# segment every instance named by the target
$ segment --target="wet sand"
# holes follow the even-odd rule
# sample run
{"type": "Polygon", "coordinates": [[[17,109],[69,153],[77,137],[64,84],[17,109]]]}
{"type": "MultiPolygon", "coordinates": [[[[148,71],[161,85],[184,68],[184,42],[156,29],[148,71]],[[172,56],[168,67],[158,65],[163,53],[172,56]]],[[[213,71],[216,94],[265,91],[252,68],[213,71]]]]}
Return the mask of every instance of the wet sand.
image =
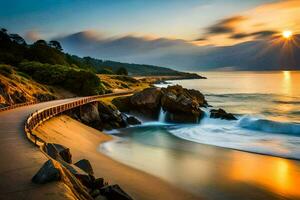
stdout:
{"type": "Polygon", "coordinates": [[[36,132],[38,136],[48,142],[55,142],[69,147],[73,156],[73,162],[83,158],[87,159],[92,163],[96,177],[104,177],[110,184],[119,184],[127,192],[136,199],[150,200],[157,199],[167,200],[168,199],[177,200],[184,199],[186,200],[203,199],[198,196],[193,195],[161,179],[139,170],[134,169],[125,165],[115,161],[97,151],[99,144],[112,139],[110,136],[106,135],[101,132],[78,122],[67,116],[63,115],[49,120],[37,128],[36,132]]]}
{"type": "Polygon", "coordinates": [[[149,132],[132,134],[133,129],[128,129],[134,139],[127,142],[114,140],[101,132],[80,123],[66,116],[59,116],[48,121],[37,129],[41,137],[50,142],[56,142],[71,148],[74,161],[85,158],[91,161],[97,177],[104,177],[111,183],[118,183],[130,194],[137,199],[203,199],[224,200],[241,199],[245,200],[276,199],[288,199],[293,200],[300,199],[300,162],[292,160],[244,152],[191,142],[179,139],[169,134],[156,134],[153,130],[149,132]],[[124,163],[118,162],[98,152],[99,144],[108,141],[104,146],[110,150],[113,158],[124,163]]]}
{"type": "Polygon", "coordinates": [[[119,161],[152,174],[165,180],[181,188],[205,199],[220,200],[230,200],[234,199],[253,200],[265,200],[300,199],[300,163],[299,161],[245,152],[219,147],[192,142],[178,138],[169,133],[166,125],[159,125],[155,124],[129,128],[121,130],[118,136],[125,139],[111,141],[102,145],[101,151],[113,158],[119,161]]]}

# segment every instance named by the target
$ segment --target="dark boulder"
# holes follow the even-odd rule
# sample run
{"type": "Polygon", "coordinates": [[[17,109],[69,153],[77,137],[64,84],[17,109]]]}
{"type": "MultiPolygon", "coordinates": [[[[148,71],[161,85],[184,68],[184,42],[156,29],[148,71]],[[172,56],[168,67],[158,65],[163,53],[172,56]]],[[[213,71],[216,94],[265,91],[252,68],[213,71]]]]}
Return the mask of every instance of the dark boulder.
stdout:
{"type": "Polygon", "coordinates": [[[56,168],[53,162],[54,161],[49,160],[48,161],[43,164],[43,165],[35,175],[33,176],[32,181],[33,183],[42,184],[49,183],[47,182],[57,181],[61,179],[61,175],[59,169],[56,168]]]}
{"type": "Polygon", "coordinates": [[[207,103],[205,99],[203,94],[196,90],[190,90],[186,89],[178,85],[171,86],[162,89],[161,106],[163,110],[167,112],[166,120],[168,121],[182,123],[195,123],[199,121],[203,116],[203,111],[199,107],[206,107],[207,103]]]}
{"type": "Polygon", "coordinates": [[[53,143],[47,143],[43,148],[44,152],[45,152],[51,157],[56,160],[59,158],[63,160],[68,163],[72,163],[72,156],[70,152],[70,149],[62,145],[53,143]]]}
{"type": "Polygon", "coordinates": [[[98,103],[96,102],[92,102],[94,103],[85,104],[87,105],[80,106],[80,118],[82,121],[83,122],[89,124],[95,123],[99,121],[100,121],[99,113],[98,108],[98,103]]]}
{"type": "Polygon", "coordinates": [[[93,184],[93,188],[98,189],[100,189],[106,185],[108,183],[105,183],[103,178],[99,178],[95,179],[95,180],[93,184]]]}
{"type": "Polygon", "coordinates": [[[87,173],[91,175],[94,175],[94,172],[90,162],[88,160],[84,159],[80,160],[77,162],[73,164],[78,167],[87,173]]]}
{"type": "Polygon", "coordinates": [[[103,127],[106,129],[113,128],[123,128],[127,126],[126,118],[113,104],[109,104],[104,102],[99,101],[98,108],[101,120],[103,123],[103,127]]]}
{"type": "Polygon", "coordinates": [[[156,118],[158,115],[160,109],[161,89],[159,88],[147,88],[140,92],[136,93],[132,96],[131,95],[130,101],[132,108],[132,110],[136,110],[142,113],[147,116],[152,118],[156,118]]]}
{"type": "Polygon", "coordinates": [[[141,124],[141,123],[136,117],[130,116],[126,119],[126,120],[129,125],[137,125],[141,124]]]}
{"type": "Polygon", "coordinates": [[[89,174],[75,165],[71,164],[69,164],[64,162],[62,163],[61,163],[64,167],[68,169],[82,184],[88,188],[92,188],[95,180],[94,176],[89,174]]]}
{"type": "Polygon", "coordinates": [[[111,186],[107,186],[100,189],[101,195],[105,196],[108,200],[133,200],[132,198],[121,189],[119,185],[109,185],[111,186]]]}
{"type": "Polygon", "coordinates": [[[237,119],[233,114],[229,113],[228,114],[225,110],[221,109],[214,109],[210,110],[210,118],[218,118],[228,120],[237,120],[237,119]]]}
{"type": "Polygon", "coordinates": [[[120,110],[122,112],[130,112],[132,109],[132,107],[130,99],[132,97],[128,96],[124,96],[126,97],[119,97],[115,98],[112,100],[112,104],[116,106],[118,110],[120,110]]]}

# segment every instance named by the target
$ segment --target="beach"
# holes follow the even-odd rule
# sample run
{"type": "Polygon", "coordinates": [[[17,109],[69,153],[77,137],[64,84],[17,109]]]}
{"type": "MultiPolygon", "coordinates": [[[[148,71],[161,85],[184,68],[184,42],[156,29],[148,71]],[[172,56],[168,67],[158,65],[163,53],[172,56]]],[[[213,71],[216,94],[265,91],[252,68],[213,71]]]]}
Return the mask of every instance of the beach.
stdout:
{"type": "Polygon", "coordinates": [[[195,199],[199,199],[199,196],[192,195],[192,194],[164,181],[159,178],[144,172],[122,164],[102,154],[97,151],[99,144],[111,140],[111,136],[106,135],[99,131],[85,125],[65,115],[64,115],[48,120],[36,129],[37,136],[48,142],[58,143],[70,148],[74,161],[85,158],[89,160],[93,166],[96,177],[103,177],[111,183],[119,184],[124,190],[137,199],[149,200],[156,199],[172,199],[176,200],[183,199],[191,200],[195,199]]]}

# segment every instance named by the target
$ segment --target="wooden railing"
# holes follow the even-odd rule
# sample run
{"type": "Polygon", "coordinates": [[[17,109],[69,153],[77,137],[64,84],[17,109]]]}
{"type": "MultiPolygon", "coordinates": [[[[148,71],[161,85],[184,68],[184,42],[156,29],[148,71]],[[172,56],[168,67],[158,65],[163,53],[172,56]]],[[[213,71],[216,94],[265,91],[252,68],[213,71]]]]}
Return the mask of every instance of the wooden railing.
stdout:
{"type": "Polygon", "coordinates": [[[0,108],[0,112],[13,109],[16,108],[24,106],[31,105],[38,103],[37,101],[31,101],[33,102],[29,102],[17,104],[12,105],[0,108]]]}
{"type": "Polygon", "coordinates": [[[47,120],[59,114],[76,107],[89,103],[99,100],[100,98],[117,96],[122,95],[132,94],[133,92],[134,91],[129,91],[127,92],[114,93],[110,94],[100,95],[85,97],[66,103],[61,104],[42,109],[35,112],[31,114],[28,118],[25,123],[25,132],[29,140],[30,140],[35,144],[40,147],[46,142],[39,138],[33,133],[34,129],[42,123],[47,120]]]}

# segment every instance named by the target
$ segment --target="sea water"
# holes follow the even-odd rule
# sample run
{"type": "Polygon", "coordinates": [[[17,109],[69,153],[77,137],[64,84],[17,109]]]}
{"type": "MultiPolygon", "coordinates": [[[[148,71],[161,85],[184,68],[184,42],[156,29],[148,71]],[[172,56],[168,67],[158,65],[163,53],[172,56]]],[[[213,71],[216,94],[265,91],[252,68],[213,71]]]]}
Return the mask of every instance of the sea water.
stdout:
{"type": "Polygon", "coordinates": [[[300,192],[297,188],[300,184],[300,167],[298,161],[290,161],[282,158],[300,159],[300,72],[288,71],[278,71],[276,72],[205,72],[199,73],[209,79],[191,80],[182,80],[170,81],[166,84],[156,86],[161,87],[178,84],[190,89],[196,89],[202,92],[212,107],[204,109],[205,115],[199,124],[168,124],[164,122],[165,112],[161,110],[158,122],[149,122],[142,125],[121,130],[116,136],[120,139],[101,145],[101,151],[115,159],[131,166],[160,177],[187,190],[210,199],[279,199],[283,197],[287,199],[300,199],[300,192]],[[209,118],[209,109],[221,108],[234,114],[239,120],[231,121],[209,118]],[[250,153],[238,153],[232,149],[268,155],[270,156],[258,156],[250,153]]]}

